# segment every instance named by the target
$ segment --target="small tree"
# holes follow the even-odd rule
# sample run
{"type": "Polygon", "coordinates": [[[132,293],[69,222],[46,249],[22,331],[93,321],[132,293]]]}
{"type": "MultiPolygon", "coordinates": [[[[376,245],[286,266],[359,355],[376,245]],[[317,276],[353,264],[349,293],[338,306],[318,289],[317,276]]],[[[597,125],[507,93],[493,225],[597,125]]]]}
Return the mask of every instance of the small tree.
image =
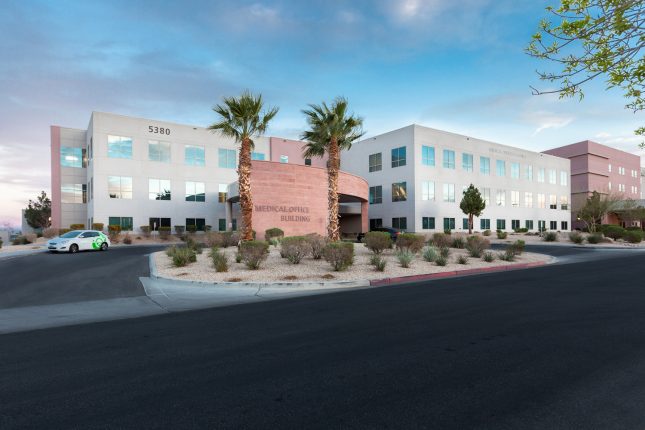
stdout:
{"type": "Polygon", "coordinates": [[[29,226],[36,229],[41,229],[49,227],[51,224],[51,201],[46,195],[45,191],[41,191],[41,194],[37,197],[36,201],[29,200],[28,205],[25,211],[25,218],[29,226]]]}
{"type": "Polygon", "coordinates": [[[460,207],[464,214],[468,215],[468,224],[469,234],[472,234],[473,222],[473,217],[475,216],[479,217],[485,208],[486,206],[485,202],[481,195],[480,191],[472,184],[463,192],[463,197],[460,203],[460,207]]]}
{"type": "Polygon", "coordinates": [[[597,231],[597,227],[601,224],[604,217],[609,213],[615,210],[620,200],[620,196],[613,194],[601,194],[596,191],[594,191],[586,201],[584,205],[577,211],[576,216],[578,220],[584,222],[589,232],[593,233],[597,231]]]}

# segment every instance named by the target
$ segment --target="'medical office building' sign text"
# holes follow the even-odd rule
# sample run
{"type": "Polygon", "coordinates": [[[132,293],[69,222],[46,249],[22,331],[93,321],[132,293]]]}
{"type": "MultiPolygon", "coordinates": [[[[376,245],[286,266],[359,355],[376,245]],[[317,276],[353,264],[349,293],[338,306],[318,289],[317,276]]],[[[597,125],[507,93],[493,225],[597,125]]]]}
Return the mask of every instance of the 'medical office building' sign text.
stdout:
{"type": "Polygon", "coordinates": [[[289,206],[267,205],[255,205],[255,211],[269,213],[280,213],[280,221],[287,222],[310,222],[309,207],[297,206],[289,206]]]}

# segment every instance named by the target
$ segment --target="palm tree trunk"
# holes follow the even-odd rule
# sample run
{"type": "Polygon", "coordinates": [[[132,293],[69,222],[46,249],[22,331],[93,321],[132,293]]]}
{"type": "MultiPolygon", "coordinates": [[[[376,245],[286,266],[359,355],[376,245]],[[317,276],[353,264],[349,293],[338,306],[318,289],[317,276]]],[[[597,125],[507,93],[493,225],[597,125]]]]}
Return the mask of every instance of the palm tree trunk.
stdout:
{"type": "Polygon", "coordinates": [[[331,139],[329,150],[328,173],[328,210],[329,214],[328,227],[328,236],[330,240],[335,241],[340,240],[339,220],[338,182],[339,171],[340,165],[340,155],[337,139],[331,139]]]}
{"type": "Polygon", "coordinates": [[[252,230],[252,218],[253,208],[251,190],[251,143],[249,138],[242,139],[239,158],[238,177],[240,204],[242,219],[242,224],[241,241],[248,241],[253,239],[252,230]]]}

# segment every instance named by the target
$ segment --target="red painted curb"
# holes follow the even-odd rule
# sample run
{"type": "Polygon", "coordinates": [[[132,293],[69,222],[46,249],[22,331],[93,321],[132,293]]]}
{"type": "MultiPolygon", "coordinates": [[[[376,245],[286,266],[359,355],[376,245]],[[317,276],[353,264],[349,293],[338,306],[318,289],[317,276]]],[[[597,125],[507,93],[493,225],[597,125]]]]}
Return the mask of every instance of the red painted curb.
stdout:
{"type": "Polygon", "coordinates": [[[400,283],[422,281],[468,275],[506,271],[531,268],[545,265],[545,262],[535,262],[531,263],[527,263],[489,267],[469,269],[458,271],[451,271],[428,274],[413,275],[393,278],[386,278],[370,281],[370,286],[379,286],[400,283]]]}

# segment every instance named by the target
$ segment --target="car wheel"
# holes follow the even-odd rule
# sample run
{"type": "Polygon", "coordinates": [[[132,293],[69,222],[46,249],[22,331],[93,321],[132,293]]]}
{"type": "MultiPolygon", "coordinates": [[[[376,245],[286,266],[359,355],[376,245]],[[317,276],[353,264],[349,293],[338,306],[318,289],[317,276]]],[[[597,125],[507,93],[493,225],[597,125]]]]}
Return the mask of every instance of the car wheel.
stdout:
{"type": "Polygon", "coordinates": [[[71,253],[77,253],[79,249],[78,245],[74,244],[72,244],[71,246],[70,244],[69,251],[71,253]]]}
{"type": "Polygon", "coordinates": [[[100,247],[100,250],[103,251],[107,251],[108,249],[108,244],[105,242],[103,242],[100,247]]]}

